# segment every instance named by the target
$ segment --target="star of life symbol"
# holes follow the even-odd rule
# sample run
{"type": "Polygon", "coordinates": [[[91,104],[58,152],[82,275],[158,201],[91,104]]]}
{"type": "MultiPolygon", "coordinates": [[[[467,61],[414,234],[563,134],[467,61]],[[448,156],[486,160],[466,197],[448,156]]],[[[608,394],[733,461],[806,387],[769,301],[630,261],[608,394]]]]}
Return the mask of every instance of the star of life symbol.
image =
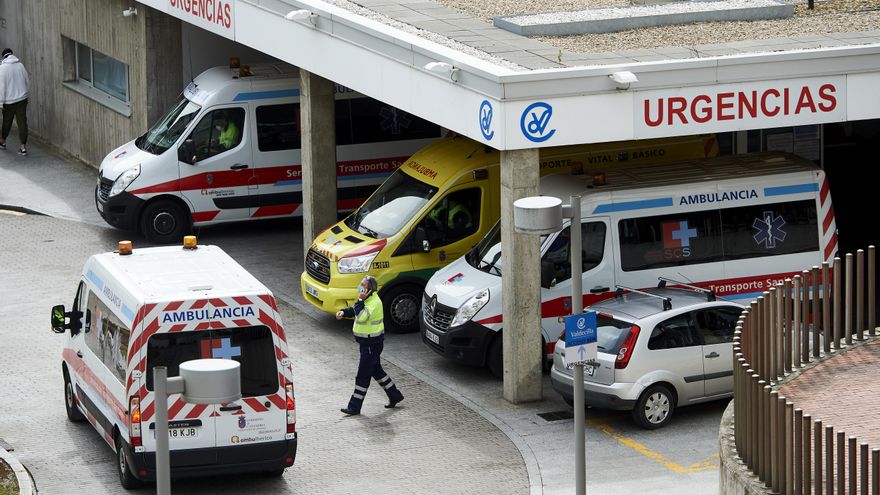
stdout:
{"type": "Polygon", "coordinates": [[[786,233],[782,228],[786,223],[782,216],[776,214],[772,211],[765,211],[761,218],[755,218],[752,227],[757,231],[753,236],[755,243],[759,245],[763,244],[765,248],[772,249],[777,247],[776,243],[785,241],[786,233]]]}
{"type": "Polygon", "coordinates": [[[389,131],[393,134],[396,135],[401,133],[401,129],[408,129],[411,123],[411,119],[407,116],[405,112],[399,111],[395,108],[385,106],[380,110],[379,115],[382,119],[380,126],[383,131],[389,131]]]}

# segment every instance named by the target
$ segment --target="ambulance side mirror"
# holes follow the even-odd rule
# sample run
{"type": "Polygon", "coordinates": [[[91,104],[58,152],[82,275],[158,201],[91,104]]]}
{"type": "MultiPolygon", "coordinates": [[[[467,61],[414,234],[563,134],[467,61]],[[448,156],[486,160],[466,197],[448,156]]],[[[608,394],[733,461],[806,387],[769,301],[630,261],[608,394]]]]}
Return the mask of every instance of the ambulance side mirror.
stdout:
{"type": "Polygon", "coordinates": [[[178,157],[179,161],[192,165],[196,163],[195,150],[194,143],[192,139],[185,139],[181,145],[178,149],[178,157]]]}
{"type": "Polygon", "coordinates": [[[427,238],[427,233],[424,227],[418,226],[415,231],[415,241],[417,246],[424,252],[429,252],[431,248],[430,243],[427,238]]]}
{"type": "Polygon", "coordinates": [[[65,309],[64,305],[57,305],[52,308],[51,313],[51,328],[54,333],[64,333],[65,329],[65,309]]]}

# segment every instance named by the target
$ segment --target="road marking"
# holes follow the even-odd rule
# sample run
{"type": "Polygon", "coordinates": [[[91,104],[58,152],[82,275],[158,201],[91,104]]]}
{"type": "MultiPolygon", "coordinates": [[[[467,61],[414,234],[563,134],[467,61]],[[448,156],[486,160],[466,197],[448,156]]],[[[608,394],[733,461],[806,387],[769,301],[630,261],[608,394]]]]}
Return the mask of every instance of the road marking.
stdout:
{"type": "Polygon", "coordinates": [[[4,214],[14,216],[22,216],[26,215],[25,213],[17,211],[0,209],[0,214],[4,214]]]}
{"type": "Polygon", "coordinates": [[[676,473],[680,474],[715,470],[719,469],[720,461],[719,453],[715,453],[702,460],[688,466],[683,466],[668,459],[663,455],[652,450],[630,438],[624,436],[605,422],[604,418],[597,420],[588,420],[587,424],[615,439],[621,444],[648,458],[657,462],[666,468],[676,473]]]}

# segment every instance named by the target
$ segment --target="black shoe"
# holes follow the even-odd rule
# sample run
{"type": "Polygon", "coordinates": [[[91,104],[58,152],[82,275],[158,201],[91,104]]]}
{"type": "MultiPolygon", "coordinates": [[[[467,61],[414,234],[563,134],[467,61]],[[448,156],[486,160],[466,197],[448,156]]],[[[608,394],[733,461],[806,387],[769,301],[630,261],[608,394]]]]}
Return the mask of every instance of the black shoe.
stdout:
{"type": "Polygon", "coordinates": [[[384,407],[389,409],[394,408],[405,398],[401,395],[400,399],[394,400],[390,400],[389,403],[384,406],[384,407]]]}
{"type": "Polygon", "coordinates": [[[28,153],[27,150],[28,149],[20,148],[18,152],[19,154],[23,156],[27,156],[28,153]]]}
{"type": "Polygon", "coordinates": [[[7,148],[6,144],[4,143],[0,143],[0,150],[6,150],[7,148]]]}
{"type": "Polygon", "coordinates": [[[349,416],[360,415],[360,411],[358,410],[352,410],[348,408],[343,408],[339,410],[349,416]]]}

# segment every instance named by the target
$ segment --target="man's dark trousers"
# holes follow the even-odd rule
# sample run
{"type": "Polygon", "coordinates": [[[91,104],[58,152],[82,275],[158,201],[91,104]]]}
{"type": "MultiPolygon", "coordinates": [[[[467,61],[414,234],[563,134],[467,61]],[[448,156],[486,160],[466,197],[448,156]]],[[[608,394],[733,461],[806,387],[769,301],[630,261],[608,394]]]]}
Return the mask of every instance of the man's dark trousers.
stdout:
{"type": "Polygon", "coordinates": [[[3,106],[2,131],[2,137],[5,142],[10,132],[13,120],[15,118],[18,129],[20,143],[24,146],[27,142],[28,134],[28,128],[26,111],[28,99],[26,98],[18,102],[5,104],[3,106]]]}
{"type": "Polygon", "coordinates": [[[371,378],[376,379],[380,386],[384,388],[390,402],[398,402],[404,398],[392,380],[381,367],[380,358],[384,345],[384,334],[374,337],[354,337],[360,348],[360,358],[355,383],[355,389],[347,408],[353,411],[360,411],[365,396],[370,383],[371,378]]]}

